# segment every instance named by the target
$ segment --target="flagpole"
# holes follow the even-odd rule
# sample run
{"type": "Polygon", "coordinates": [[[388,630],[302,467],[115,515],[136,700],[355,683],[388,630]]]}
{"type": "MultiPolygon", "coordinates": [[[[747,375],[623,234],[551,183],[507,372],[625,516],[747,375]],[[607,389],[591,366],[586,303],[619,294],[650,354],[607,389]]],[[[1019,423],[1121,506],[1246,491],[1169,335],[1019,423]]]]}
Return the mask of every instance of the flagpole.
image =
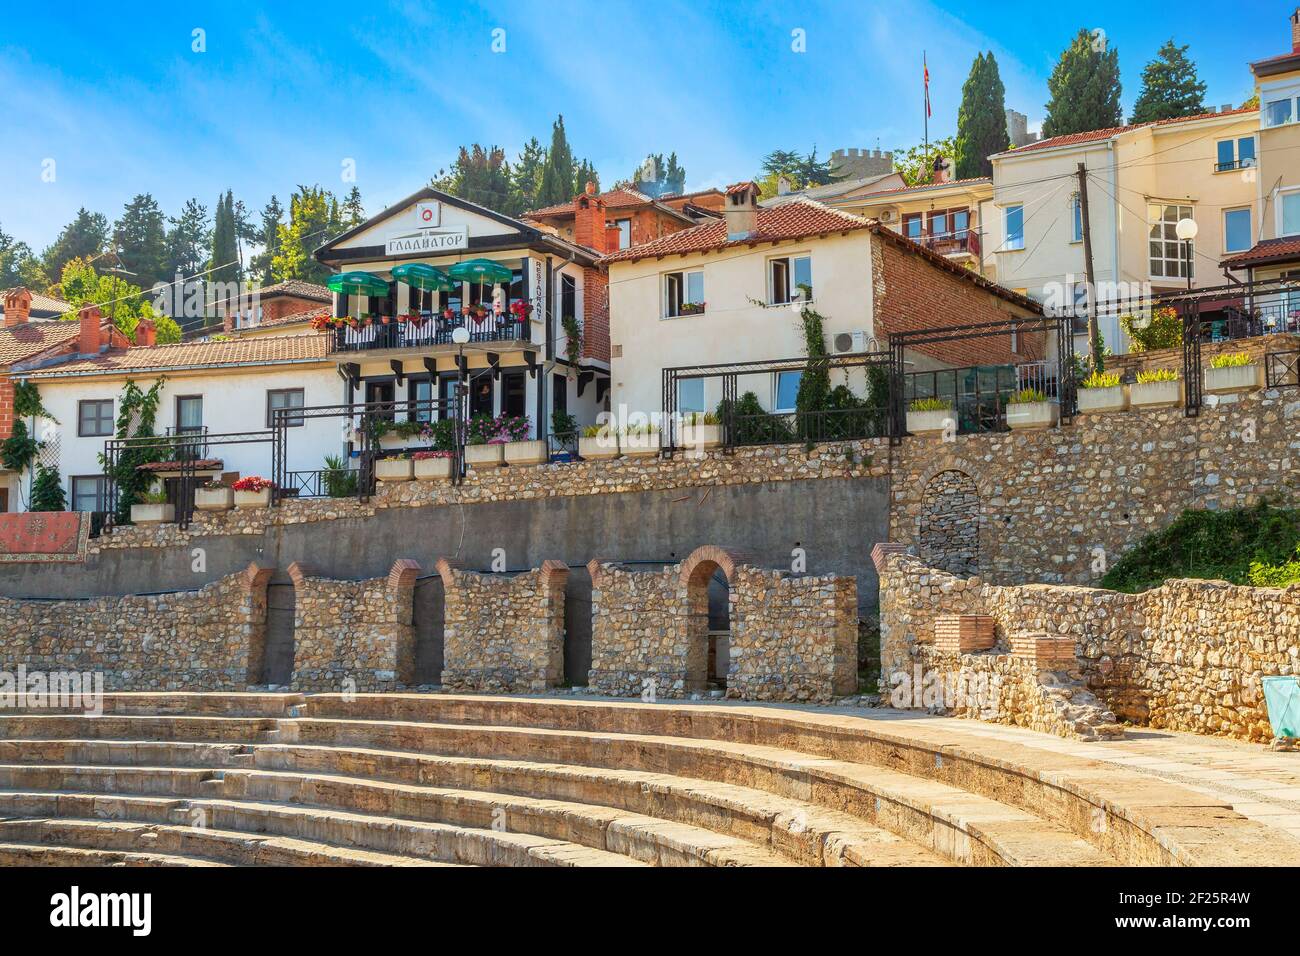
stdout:
{"type": "Polygon", "coordinates": [[[929,160],[928,141],[928,118],[930,110],[929,108],[928,85],[928,64],[926,56],[926,51],[923,50],[924,104],[923,103],[924,120],[924,149],[925,161],[928,167],[929,160]]]}

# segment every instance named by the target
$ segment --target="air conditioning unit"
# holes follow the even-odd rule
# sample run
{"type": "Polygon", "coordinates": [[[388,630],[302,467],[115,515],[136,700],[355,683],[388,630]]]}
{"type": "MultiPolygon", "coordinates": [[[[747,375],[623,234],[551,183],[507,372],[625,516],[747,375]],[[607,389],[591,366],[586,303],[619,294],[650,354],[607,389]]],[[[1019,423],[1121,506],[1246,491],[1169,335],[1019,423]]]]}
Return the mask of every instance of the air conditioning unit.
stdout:
{"type": "Polygon", "coordinates": [[[835,334],[833,343],[836,353],[861,353],[869,350],[869,338],[865,330],[856,330],[851,332],[844,332],[835,334]]]}

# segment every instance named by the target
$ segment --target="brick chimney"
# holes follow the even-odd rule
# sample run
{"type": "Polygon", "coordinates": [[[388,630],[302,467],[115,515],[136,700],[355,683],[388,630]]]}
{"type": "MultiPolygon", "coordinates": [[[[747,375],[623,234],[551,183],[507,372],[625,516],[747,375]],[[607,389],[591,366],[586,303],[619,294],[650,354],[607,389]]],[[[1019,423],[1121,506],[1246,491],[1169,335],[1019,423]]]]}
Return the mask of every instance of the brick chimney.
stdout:
{"type": "Polygon", "coordinates": [[[937,155],[932,166],[932,177],[931,182],[934,184],[942,184],[950,181],[950,172],[951,164],[943,155],[937,155]]]}
{"type": "Polygon", "coordinates": [[[4,299],[4,327],[8,328],[28,323],[32,298],[31,294],[25,287],[18,287],[6,293],[4,299]]]}
{"type": "Polygon", "coordinates": [[[102,337],[101,329],[102,317],[100,310],[94,306],[85,306],[79,311],[80,331],[78,342],[78,350],[81,355],[95,355],[99,354],[102,337]]]}
{"type": "Polygon", "coordinates": [[[1293,48],[1293,52],[1300,53],[1300,7],[1297,8],[1291,17],[1291,32],[1293,48]]]}
{"type": "Polygon", "coordinates": [[[152,319],[144,318],[138,322],[135,332],[135,345],[138,347],[154,347],[156,344],[156,328],[152,319]]]}
{"type": "Polygon", "coordinates": [[[594,183],[589,182],[584,193],[575,198],[574,205],[575,218],[574,237],[576,243],[593,249],[602,254],[607,251],[606,236],[605,203],[599,197],[594,183]]]}
{"type": "Polygon", "coordinates": [[[727,236],[728,240],[743,239],[757,231],[759,188],[751,181],[746,181],[727,187],[723,211],[726,222],[727,236]]]}

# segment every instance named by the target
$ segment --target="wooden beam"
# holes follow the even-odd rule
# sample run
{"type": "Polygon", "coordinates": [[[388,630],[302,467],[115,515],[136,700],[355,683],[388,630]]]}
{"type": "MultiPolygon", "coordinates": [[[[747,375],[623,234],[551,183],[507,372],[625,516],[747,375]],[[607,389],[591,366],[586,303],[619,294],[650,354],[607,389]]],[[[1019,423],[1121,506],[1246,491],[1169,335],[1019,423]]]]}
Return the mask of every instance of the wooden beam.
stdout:
{"type": "Polygon", "coordinates": [[[405,380],[405,376],[403,362],[397,359],[391,359],[389,365],[395,376],[395,385],[400,386],[404,384],[405,380]]]}

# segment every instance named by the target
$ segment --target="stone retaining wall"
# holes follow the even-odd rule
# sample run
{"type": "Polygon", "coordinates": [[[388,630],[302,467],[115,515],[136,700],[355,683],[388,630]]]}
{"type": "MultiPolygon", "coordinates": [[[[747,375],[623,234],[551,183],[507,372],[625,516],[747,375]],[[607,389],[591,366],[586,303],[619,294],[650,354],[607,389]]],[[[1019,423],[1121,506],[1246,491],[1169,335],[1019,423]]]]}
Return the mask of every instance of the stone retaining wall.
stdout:
{"type": "Polygon", "coordinates": [[[30,672],[70,671],[102,673],[105,690],[240,690],[258,679],[265,641],[266,589],[272,571],[254,564],[239,574],[230,575],[195,591],[113,598],[49,601],[0,598],[0,669],[14,674],[21,663],[30,672]]]}
{"type": "MultiPolygon", "coordinates": [[[[911,671],[915,663],[933,659],[930,646],[935,616],[947,613],[983,613],[995,618],[1000,651],[1014,635],[1030,632],[1067,636],[1075,642],[1077,672],[1091,691],[1122,720],[1150,726],[1259,741],[1271,738],[1261,684],[1263,676],[1300,673],[1300,584],[1281,589],[1238,586],[1216,581],[1176,580],[1137,595],[1077,586],[1045,585],[1002,586],[929,568],[909,555],[880,554],[882,666],[886,684],[891,673],[911,671]]],[[[1018,710],[1006,716],[1014,723],[1018,710]]]]}
{"type": "Polygon", "coordinates": [[[295,588],[293,689],[334,692],[391,690],[414,681],[415,656],[412,601],[414,585],[420,569],[414,561],[398,560],[387,577],[358,581],[343,581],[319,577],[297,562],[287,569],[295,588]]]}
{"type": "Polygon", "coordinates": [[[587,566],[592,580],[592,661],[587,684],[593,692],[619,696],[681,698],[704,690],[707,664],[707,645],[690,641],[687,627],[685,590],[680,581],[680,565],[671,565],[659,571],[631,570],[618,564],[594,560],[587,566]]]}
{"type": "Polygon", "coordinates": [[[545,561],[540,568],[517,574],[485,574],[455,568],[447,559],[440,559],[437,566],[444,583],[444,666],[441,683],[446,689],[498,692],[538,691],[559,685],[563,677],[564,590],[568,569],[561,561],[545,561]]]}

